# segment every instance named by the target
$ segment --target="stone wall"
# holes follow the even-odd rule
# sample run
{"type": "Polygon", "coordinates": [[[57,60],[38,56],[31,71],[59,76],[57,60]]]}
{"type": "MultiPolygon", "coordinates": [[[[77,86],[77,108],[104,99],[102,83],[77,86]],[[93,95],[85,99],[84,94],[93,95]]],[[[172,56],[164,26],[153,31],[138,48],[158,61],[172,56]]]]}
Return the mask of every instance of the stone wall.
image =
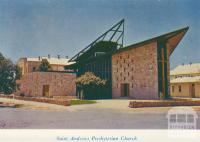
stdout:
{"type": "Polygon", "coordinates": [[[44,88],[44,85],[49,85],[49,97],[56,96],[75,96],[76,94],[76,85],[75,83],[76,75],[72,73],[68,73],[52,72],[34,72],[30,73],[24,74],[20,81],[18,81],[18,84],[20,84],[20,89],[18,92],[18,93],[22,93],[26,95],[27,96],[44,96],[43,92],[44,88]]]}
{"type": "Polygon", "coordinates": [[[71,100],[69,99],[58,99],[50,98],[46,98],[42,97],[44,98],[32,97],[26,97],[26,96],[24,97],[20,96],[6,95],[0,94],[0,98],[4,98],[15,99],[19,100],[32,101],[46,103],[61,105],[65,106],[69,106],[71,104],[71,100]]]}
{"type": "Polygon", "coordinates": [[[130,101],[129,106],[131,108],[135,108],[150,107],[166,107],[181,106],[200,106],[200,100],[194,100],[188,99],[178,100],[174,99],[176,100],[152,100],[154,101],[150,100],[149,101],[145,100],[141,100],[143,101],[138,100],[130,101]]]}
{"type": "Polygon", "coordinates": [[[130,48],[127,50],[117,53],[112,56],[112,94],[113,98],[117,98],[121,97],[121,84],[124,83],[128,83],[129,85],[129,97],[135,99],[159,99],[158,94],[158,75],[157,54],[157,42],[153,42],[136,48],[130,48]]]}

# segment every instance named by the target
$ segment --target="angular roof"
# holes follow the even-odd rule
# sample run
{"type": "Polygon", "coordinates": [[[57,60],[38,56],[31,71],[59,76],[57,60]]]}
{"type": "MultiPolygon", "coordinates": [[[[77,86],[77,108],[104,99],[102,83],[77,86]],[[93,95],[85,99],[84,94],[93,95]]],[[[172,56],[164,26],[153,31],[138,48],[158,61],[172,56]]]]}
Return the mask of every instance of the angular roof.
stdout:
{"type": "Polygon", "coordinates": [[[156,41],[167,41],[167,46],[168,44],[167,48],[168,46],[169,55],[171,55],[176,47],[179,43],[187,31],[188,31],[189,27],[185,27],[180,29],[161,35],[141,42],[140,42],[124,47],[121,48],[113,52],[112,54],[114,54],[128,50],[133,48],[137,48],[150,43],[156,41]]]}
{"type": "Polygon", "coordinates": [[[170,80],[170,83],[189,83],[196,82],[200,82],[200,76],[196,76],[192,77],[181,77],[170,80]]]}
{"type": "Polygon", "coordinates": [[[200,74],[200,63],[195,63],[191,64],[181,65],[178,66],[174,69],[170,71],[170,75],[179,75],[194,74],[200,74]]]}
{"type": "Polygon", "coordinates": [[[129,50],[131,48],[136,48],[147,44],[155,41],[166,40],[170,47],[171,47],[169,51],[170,52],[170,56],[174,50],[185,34],[189,28],[190,27],[186,27],[184,28],[183,28],[167,33],[153,38],[140,42],[124,47],[119,49],[116,53],[121,52],[127,50],[129,50]]]}
{"type": "Polygon", "coordinates": [[[53,65],[63,65],[63,66],[72,64],[75,62],[69,62],[69,59],[63,58],[57,58],[49,57],[51,58],[45,57],[40,57],[40,61],[39,58],[38,57],[36,58],[24,58],[28,60],[26,61],[40,62],[43,60],[41,59],[47,59],[48,62],[53,65]]]}

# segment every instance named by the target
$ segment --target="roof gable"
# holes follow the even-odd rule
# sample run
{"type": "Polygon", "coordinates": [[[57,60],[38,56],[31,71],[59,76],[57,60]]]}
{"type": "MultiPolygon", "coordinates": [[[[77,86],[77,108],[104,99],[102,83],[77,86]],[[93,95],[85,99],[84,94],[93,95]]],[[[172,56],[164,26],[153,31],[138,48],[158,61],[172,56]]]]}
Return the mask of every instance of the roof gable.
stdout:
{"type": "Polygon", "coordinates": [[[149,39],[144,41],[133,44],[119,49],[119,50],[114,53],[116,53],[120,52],[134,48],[140,47],[144,45],[148,44],[152,42],[164,40],[166,40],[171,46],[172,47],[170,51],[170,55],[183,37],[189,28],[190,27],[184,27],[186,28],[182,28],[168,33],[152,38],[149,39]],[[174,41],[175,38],[175,43],[174,41]],[[177,37],[179,38],[176,38],[177,37]]]}

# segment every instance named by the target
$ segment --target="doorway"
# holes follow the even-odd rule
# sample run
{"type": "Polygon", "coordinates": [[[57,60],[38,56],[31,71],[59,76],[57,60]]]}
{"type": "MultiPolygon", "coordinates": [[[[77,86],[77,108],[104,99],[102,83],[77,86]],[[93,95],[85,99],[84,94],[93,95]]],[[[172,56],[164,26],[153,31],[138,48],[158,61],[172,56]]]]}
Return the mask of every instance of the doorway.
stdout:
{"type": "Polygon", "coordinates": [[[191,97],[194,98],[195,98],[195,84],[192,84],[191,89],[191,97]]]}
{"type": "Polygon", "coordinates": [[[121,86],[121,97],[128,97],[129,95],[129,84],[127,83],[122,83],[121,86]]]}
{"type": "Polygon", "coordinates": [[[50,97],[49,90],[49,85],[43,85],[43,96],[46,97],[50,97]]]}

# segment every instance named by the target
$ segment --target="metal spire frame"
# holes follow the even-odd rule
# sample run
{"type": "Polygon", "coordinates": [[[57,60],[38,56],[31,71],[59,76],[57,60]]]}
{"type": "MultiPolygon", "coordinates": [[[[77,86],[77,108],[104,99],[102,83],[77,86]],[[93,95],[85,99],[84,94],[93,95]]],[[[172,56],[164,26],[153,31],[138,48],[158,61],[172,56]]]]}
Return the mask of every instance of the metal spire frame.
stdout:
{"type": "Polygon", "coordinates": [[[76,61],[76,59],[86,52],[87,52],[88,49],[93,48],[91,47],[97,43],[97,42],[102,41],[106,39],[106,41],[110,41],[117,42],[118,44],[118,48],[119,48],[123,47],[124,37],[124,19],[123,19],[117,23],[104,33],[91,43],[83,49],[77,54],[70,59],[69,62],[76,61]]]}

